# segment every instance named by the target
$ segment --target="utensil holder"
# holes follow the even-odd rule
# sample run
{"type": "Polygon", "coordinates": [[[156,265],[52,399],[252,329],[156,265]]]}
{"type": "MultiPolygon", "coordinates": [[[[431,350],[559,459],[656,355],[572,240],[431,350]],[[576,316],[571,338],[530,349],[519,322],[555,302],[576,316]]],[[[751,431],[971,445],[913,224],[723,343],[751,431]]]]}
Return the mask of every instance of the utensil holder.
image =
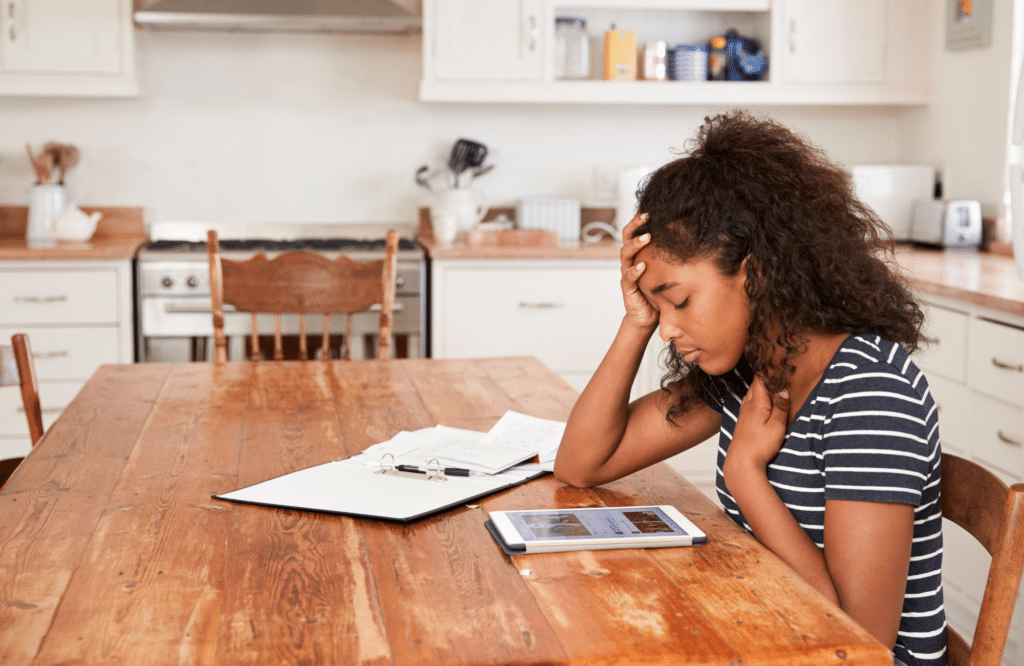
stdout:
{"type": "Polygon", "coordinates": [[[65,188],[58,184],[39,184],[33,186],[30,195],[28,225],[26,231],[26,239],[28,244],[33,247],[51,247],[57,244],[53,229],[53,221],[67,207],[67,194],[65,188]]]}

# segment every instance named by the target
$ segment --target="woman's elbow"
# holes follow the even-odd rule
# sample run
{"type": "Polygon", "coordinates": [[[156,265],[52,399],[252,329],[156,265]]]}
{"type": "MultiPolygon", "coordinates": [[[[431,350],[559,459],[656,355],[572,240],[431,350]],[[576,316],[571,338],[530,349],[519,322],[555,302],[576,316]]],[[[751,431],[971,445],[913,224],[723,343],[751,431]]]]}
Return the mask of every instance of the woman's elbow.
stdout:
{"type": "Polygon", "coordinates": [[[564,484],[579,488],[587,488],[599,485],[600,481],[582,471],[584,470],[574,469],[571,465],[561,464],[556,460],[553,473],[556,478],[564,484]]]}

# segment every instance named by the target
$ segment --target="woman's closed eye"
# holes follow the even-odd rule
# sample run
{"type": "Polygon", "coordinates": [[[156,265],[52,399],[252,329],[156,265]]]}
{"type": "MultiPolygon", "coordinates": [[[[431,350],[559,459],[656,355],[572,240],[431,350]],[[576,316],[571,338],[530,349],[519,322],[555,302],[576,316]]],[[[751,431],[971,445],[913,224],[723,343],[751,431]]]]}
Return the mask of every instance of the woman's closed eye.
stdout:
{"type": "Polygon", "coordinates": [[[675,309],[680,310],[678,309],[683,309],[688,306],[689,301],[689,297],[687,297],[683,302],[676,305],[675,304],[675,309]]]}

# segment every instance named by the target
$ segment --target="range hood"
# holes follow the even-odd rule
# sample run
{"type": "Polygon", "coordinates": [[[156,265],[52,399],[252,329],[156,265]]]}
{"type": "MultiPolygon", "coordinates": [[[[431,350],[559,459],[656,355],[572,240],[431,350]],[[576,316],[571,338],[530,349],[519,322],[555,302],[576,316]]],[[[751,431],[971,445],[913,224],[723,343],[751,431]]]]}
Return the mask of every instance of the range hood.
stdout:
{"type": "Polygon", "coordinates": [[[159,0],[134,13],[135,22],[141,26],[175,28],[238,31],[378,32],[398,33],[412,32],[423,25],[420,17],[389,0],[159,0]]]}

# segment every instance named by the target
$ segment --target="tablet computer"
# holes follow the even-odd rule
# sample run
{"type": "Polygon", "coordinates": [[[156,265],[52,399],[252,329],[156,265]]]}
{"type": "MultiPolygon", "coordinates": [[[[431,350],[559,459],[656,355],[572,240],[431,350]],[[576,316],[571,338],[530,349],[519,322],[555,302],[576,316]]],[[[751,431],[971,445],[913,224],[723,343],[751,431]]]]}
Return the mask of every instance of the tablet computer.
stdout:
{"type": "Polygon", "coordinates": [[[706,542],[706,535],[675,507],[668,505],[650,505],[645,506],[580,508],[504,511],[491,511],[485,525],[505,552],[512,554],[585,550],[690,546],[706,542]]]}

